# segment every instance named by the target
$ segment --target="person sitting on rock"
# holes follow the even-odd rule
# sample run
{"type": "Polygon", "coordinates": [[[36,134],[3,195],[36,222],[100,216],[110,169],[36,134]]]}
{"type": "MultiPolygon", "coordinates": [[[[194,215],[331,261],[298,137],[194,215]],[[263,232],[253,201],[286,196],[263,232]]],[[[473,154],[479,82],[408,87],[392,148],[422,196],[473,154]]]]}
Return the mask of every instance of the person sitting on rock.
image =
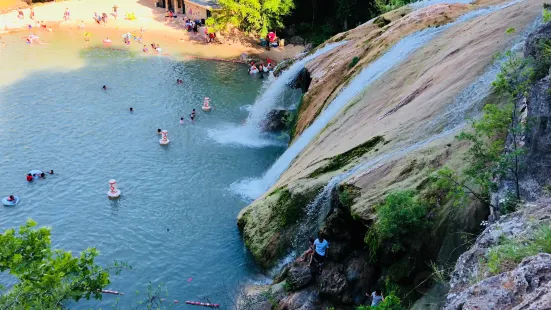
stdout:
{"type": "Polygon", "coordinates": [[[309,239],[309,245],[307,250],[303,253],[299,259],[299,261],[306,262],[307,260],[311,264],[312,259],[312,255],[314,252],[314,240],[311,236],[309,239]]]}
{"type": "MultiPolygon", "coordinates": [[[[322,232],[318,232],[318,237],[314,242],[314,247],[315,251],[314,252],[313,259],[317,262],[319,271],[320,274],[321,272],[323,264],[323,263],[327,255],[327,251],[329,247],[328,244],[327,240],[325,240],[322,232]]],[[[311,266],[311,261],[310,264],[311,266]]]]}

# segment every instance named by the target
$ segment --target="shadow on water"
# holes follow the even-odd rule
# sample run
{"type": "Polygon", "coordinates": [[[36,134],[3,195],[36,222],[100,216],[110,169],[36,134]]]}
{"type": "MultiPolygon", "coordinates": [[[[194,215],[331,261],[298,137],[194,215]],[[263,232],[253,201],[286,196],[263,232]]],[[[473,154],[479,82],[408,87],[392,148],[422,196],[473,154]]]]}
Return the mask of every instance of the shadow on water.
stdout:
{"type": "MultiPolygon", "coordinates": [[[[41,225],[52,227],[53,247],[79,252],[92,245],[101,252],[97,263],[107,264],[115,260],[126,261],[133,269],[113,278],[109,288],[128,293],[120,298],[119,306],[125,307],[143,298],[132,293],[137,290],[144,291],[149,281],[156,285],[162,282],[168,291],[170,300],[198,300],[202,296],[212,296],[214,302],[223,304],[229,301],[228,291],[232,291],[242,279],[264,279],[242,242],[236,224],[237,213],[247,204],[231,193],[228,187],[239,178],[259,177],[284,150],[280,147],[253,149],[213,143],[207,136],[207,129],[220,123],[240,123],[249,113],[240,107],[253,103],[261,82],[249,76],[243,67],[233,64],[197,60],[181,62],[165,57],[143,57],[138,53],[94,47],[82,50],[78,55],[86,64],[74,70],[37,70],[14,82],[0,85],[0,167],[0,195],[15,193],[23,199],[16,208],[0,208],[0,230],[19,225],[31,217],[41,225]],[[56,174],[30,184],[25,182],[24,175],[31,169],[55,170],[56,174]],[[110,178],[116,178],[122,193],[121,199],[113,201],[106,198],[110,178]],[[171,142],[167,148],[159,147],[157,128],[167,129],[171,142]],[[205,96],[210,97],[215,110],[209,114],[199,110],[205,96]],[[188,115],[192,108],[197,108],[198,118],[192,123],[188,115]],[[176,77],[185,80],[183,85],[176,85],[176,77]],[[178,122],[182,115],[186,120],[182,126],[178,122]],[[107,85],[108,91],[100,90],[103,85],[107,85]],[[131,105],[135,113],[127,112],[131,105]]],[[[113,303],[117,297],[105,295],[103,302],[84,302],[82,306],[105,307],[113,303]]],[[[0,274],[0,284],[11,286],[13,279],[0,274]]],[[[22,58],[33,57],[34,50],[21,48],[22,58]]],[[[0,71],[9,67],[8,63],[0,63],[0,71]]],[[[59,53],[46,48],[43,53],[59,53]]],[[[55,54],[59,57],[70,57],[65,54],[55,54]]]]}

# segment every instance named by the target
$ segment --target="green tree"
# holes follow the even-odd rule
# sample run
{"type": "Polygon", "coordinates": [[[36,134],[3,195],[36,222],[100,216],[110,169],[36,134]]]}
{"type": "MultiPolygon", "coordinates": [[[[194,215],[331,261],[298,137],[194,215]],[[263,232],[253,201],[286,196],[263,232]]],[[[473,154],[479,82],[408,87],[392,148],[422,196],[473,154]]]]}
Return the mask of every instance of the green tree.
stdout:
{"type": "Polygon", "coordinates": [[[420,249],[421,243],[418,237],[421,232],[427,227],[428,221],[426,218],[427,212],[427,208],[425,204],[417,199],[414,191],[396,191],[387,195],[382,203],[376,207],[376,211],[377,219],[366,234],[365,241],[369,246],[372,258],[374,260],[379,252],[388,253],[406,252],[420,249]]]}
{"type": "Polygon", "coordinates": [[[118,274],[127,265],[115,262],[114,266],[104,268],[94,263],[94,259],[100,253],[94,248],[88,248],[78,256],[73,256],[71,252],[51,249],[51,234],[50,229],[45,227],[35,228],[36,223],[29,219],[26,224],[19,227],[18,231],[12,228],[7,230],[0,235],[0,271],[9,273],[17,279],[17,283],[9,289],[0,288],[0,309],[61,309],[66,308],[65,303],[72,301],[76,302],[82,299],[102,299],[101,290],[110,283],[109,272],[113,271],[118,274]]]}
{"type": "Polygon", "coordinates": [[[283,28],[282,17],[290,14],[294,6],[293,0],[218,0],[222,9],[207,20],[207,24],[217,30],[225,31],[232,27],[235,27],[243,31],[257,33],[264,37],[270,30],[283,28]]]}

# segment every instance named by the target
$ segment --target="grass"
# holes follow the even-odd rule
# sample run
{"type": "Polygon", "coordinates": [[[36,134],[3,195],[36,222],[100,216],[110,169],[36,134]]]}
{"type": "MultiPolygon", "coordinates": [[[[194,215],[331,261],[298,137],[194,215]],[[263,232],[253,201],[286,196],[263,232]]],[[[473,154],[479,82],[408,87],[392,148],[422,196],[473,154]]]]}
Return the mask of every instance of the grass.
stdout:
{"type": "Polygon", "coordinates": [[[381,136],[375,136],[369,140],[353,148],[348,151],[330,158],[328,163],[312,172],[308,177],[313,178],[329,172],[338,170],[343,167],[349,164],[353,160],[359,157],[372,150],[379,143],[384,141],[384,138],[381,136]]]}
{"type": "Polygon", "coordinates": [[[487,270],[493,275],[494,275],[514,269],[524,258],[535,255],[539,253],[547,253],[551,254],[551,226],[546,225],[540,227],[536,230],[532,239],[516,238],[504,238],[499,245],[492,247],[488,252],[485,263],[487,270]]]}

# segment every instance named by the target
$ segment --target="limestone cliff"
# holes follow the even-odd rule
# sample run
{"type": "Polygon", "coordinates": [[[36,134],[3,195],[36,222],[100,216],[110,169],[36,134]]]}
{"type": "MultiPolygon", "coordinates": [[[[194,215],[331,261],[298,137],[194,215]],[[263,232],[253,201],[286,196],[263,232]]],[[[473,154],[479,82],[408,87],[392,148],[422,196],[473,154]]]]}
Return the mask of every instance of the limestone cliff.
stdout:
{"type": "Polygon", "coordinates": [[[271,267],[294,247],[303,250],[304,234],[310,234],[321,226],[331,242],[331,260],[321,277],[311,277],[307,266],[299,262],[289,265],[280,276],[293,293],[280,295],[281,284],[275,289],[278,307],[284,309],[318,309],[330,305],[347,305],[365,302],[364,292],[373,288],[378,280],[391,273],[410,297],[425,293],[430,283],[427,262],[453,263],[466,246],[460,235],[479,233],[479,223],[488,216],[488,209],[474,203],[461,209],[443,205],[431,210],[432,226],[420,236],[418,252],[369,264],[368,253],[363,244],[364,236],[375,219],[373,208],[383,196],[395,189],[424,189],[429,173],[443,166],[460,167],[467,145],[453,138],[465,124],[466,119],[477,115],[491,94],[491,82],[495,77],[495,54],[509,50],[522,39],[542,10],[541,1],[525,0],[504,5],[504,1],[478,1],[473,4],[439,4],[415,10],[407,7],[386,14],[354,29],[336,36],[329,41],[347,41],[344,45],[306,64],[312,80],[300,107],[295,140],[366,70],[380,70],[372,78],[307,145],[270,190],[241,212],[238,222],[246,244],[263,267],[271,267]],[[409,36],[422,37],[425,41],[406,55],[397,63],[376,63],[409,36]]]}

